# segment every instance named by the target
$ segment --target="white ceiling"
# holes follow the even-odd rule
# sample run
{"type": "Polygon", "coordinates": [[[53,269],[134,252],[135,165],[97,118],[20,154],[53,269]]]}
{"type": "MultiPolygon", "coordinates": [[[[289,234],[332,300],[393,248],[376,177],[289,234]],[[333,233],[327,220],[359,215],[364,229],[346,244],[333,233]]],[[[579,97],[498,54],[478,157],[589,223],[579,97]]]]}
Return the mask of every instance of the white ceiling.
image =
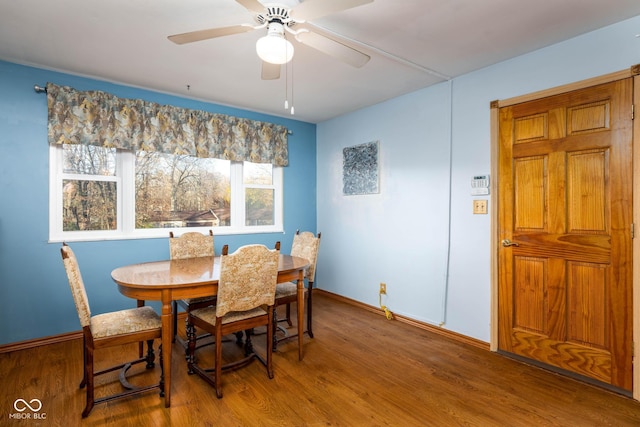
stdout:
{"type": "MultiPolygon", "coordinates": [[[[267,32],[261,30],[182,45],[168,41],[168,35],[215,27],[254,23],[253,14],[233,0],[0,0],[0,59],[91,77],[315,123],[419,89],[635,16],[640,14],[640,0],[382,0],[310,21],[315,25],[347,38],[349,43],[372,57],[363,68],[355,68],[294,41],[295,53],[291,68],[283,69],[279,80],[261,81],[261,64],[255,52],[255,41],[267,32]],[[285,97],[292,99],[296,114],[292,117],[284,106],[285,97]]],[[[280,0],[286,6],[296,6],[298,0],[280,0]]]]}

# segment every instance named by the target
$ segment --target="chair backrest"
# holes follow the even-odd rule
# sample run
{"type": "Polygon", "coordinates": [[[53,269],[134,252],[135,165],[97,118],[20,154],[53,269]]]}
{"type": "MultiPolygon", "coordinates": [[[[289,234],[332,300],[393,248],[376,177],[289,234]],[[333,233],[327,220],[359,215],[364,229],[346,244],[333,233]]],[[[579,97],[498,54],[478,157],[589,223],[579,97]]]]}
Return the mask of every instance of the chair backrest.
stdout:
{"type": "Polygon", "coordinates": [[[74,253],[70,247],[64,243],[61,249],[62,259],[77,310],[81,325],[83,328],[90,325],[91,314],[88,300],[85,288],[77,260],[74,253]]]}
{"type": "Polygon", "coordinates": [[[310,282],[314,281],[318,253],[321,236],[320,232],[316,238],[313,233],[306,231],[300,233],[298,229],[294,236],[292,246],[291,255],[302,258],[307,259],[310,263],[305,276],[310,282]]]}
{"type": "Polygon", "coordinates": [[[214,256],[214,241],[213,232],[209,230],[209,236],[196,232],[187,232],[178,237],[174,237],[173,232],[170,232],[169,246],[170,248],[170,259],[182,259],[209,256],[214,256]]]}
{"type": "Polygon", "coordinates": [[[227,246],[223,250],[220,265],[220,277],[218,285],[216,308],[216,316],[221,317],[232,311],[246,311],[264,305],[274,305],[277,280],[279,257],[279,244],[275,245],[277,249],[271,250],[263,245],[253,244],[241,247],[231,254],[226,254],[227,246]]]}

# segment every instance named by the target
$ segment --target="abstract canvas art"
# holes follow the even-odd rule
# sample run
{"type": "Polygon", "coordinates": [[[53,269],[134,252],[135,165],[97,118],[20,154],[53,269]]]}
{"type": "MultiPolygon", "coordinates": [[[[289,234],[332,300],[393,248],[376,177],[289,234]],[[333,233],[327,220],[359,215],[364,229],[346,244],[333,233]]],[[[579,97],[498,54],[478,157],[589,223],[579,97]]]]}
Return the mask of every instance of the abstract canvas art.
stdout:
{"type": "Polygon", "coordinates": [[[345,148],[343,150],[343,195],[358,195],[379,193],[379,142],[376,141],[345,148]]]}

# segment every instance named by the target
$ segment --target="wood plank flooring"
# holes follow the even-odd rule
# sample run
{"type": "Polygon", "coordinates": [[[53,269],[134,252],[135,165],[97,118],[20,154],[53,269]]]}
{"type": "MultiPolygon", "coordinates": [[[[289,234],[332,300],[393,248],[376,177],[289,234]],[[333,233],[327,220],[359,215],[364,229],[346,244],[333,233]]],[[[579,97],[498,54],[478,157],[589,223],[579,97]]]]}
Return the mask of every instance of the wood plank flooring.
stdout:
{"type": "MultiPolygon", "coordinates": [[[[174,346],[172,408],[164,408],[164,401],[154,392],[132,398],[97,405],[86,420],[80,418],[84,403],[84,391],[78,389],[81,373],[81,341],[75,340],[0,355],[0,425],[23,426],[47,425],[68,427],[78,425],[149,426],[428,426],[640,426],[640,403],[626,397],[395,321],[318,293],[314,301],[314,339],[305,338],[305,359],[297,360],[297,341],[293,340],[280,345],[274,357],[275,378],[269,381],[263,366],[257,362],[246,368],[223,376],[223,399],[216,399],[214,390],[198,377],[187,375],[184,353],[174,346]],[[16,399],[38,399],[43,403],[39,414],[44,420],[10,418],[16,399]]],[[[147,372],[134,366],[133,371],[143,373],[130,377],[133,384],[157,378],[159,367],[147,372]]],[[[98,366],[122,359],[122,350],[96,356],[98,366]]],[[[198,351],[202,359],[209,359],[213,346],[198,351]]],[[[235,351],[233,342],[224,346],[228,355],[235,351]]],[[[256,347],[261,347],[265,336],[254,338],[256,347]]],[[[128,346],[128,353],[135,355],[138,347],[128,346]]]]}

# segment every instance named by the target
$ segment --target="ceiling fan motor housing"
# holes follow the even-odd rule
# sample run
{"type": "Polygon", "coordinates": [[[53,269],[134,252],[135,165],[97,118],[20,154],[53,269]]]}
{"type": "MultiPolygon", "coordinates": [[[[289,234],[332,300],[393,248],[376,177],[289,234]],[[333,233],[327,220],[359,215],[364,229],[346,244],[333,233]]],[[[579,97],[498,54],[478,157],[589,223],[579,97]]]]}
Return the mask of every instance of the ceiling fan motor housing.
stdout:
{"type": "Polygon", "coordinates": [[[289,9],[283,6],[274,5],[266,8],[266,13],[262,14],[258,14],[254,17],[256,21],[261,24],[267,24],[275,22],[288,26],[292,26],[296,22],[289,16],[289,9]]]}

